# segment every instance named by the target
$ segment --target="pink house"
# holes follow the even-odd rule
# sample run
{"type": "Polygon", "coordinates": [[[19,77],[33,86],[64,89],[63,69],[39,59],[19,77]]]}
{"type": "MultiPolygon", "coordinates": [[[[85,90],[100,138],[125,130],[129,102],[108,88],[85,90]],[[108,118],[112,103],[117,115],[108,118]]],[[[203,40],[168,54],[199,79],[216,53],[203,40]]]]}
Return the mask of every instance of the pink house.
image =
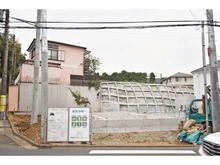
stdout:
{"type": "MultiPolygon", "coordinates": [[[[89,75],[88,70],[89,60],[86,55],[91,53],[84,47],[69,44],[53,41],[48,41],[48,91],[48,97],[49,95],[48,106],[51,107],[67,107],[76,106],[72,96],[68,88],[77,89],[81,90],[83,96],[88,97],[91,102],[94,109],[99,109],[99,101],[97,104],[97,92],[94,90],[89,90],[87,86],[90,81],[97,80],[97,75],[89,75]]],[[[28,57],[20,66],[19,75],[15,81],[13,86],[9,86],[8,107],[7,111],[13,111],[30,112],[32,107],[32,102],[34,71],[35,38],[31,43],[27,50],[29,53],[28,57]]],[[[41,84],[41,55],[40,53],[39,82],[41,84]]],[[[38,104],[41,102],[40,97],[38,104]]]]}
{"type": "MultiPolygon", "coordinates": [[[[86,50],[88,48],[79,46],[54,41],[48,41],[48,80],[49,84],[75,85],[82,85],[82,80],[85,80],[84,73],[84,65],[83,67],[84,60],[84,56],[90,53],[90,51],[86,50]]],[[[20,69],[20,75],[19,79],[20,83],[32,83],[33,81],[34,65],[35,43],[35,39],[34,38],[28,49],[27,50],[29,53],[29,58],[25,62],[21,64],[20,69]]],[[[39,82],[41,82],[41,68],[39,68],[39,82]]],[[[41,53],[40,55],[40,62],[41,60],[41,53]]]]}

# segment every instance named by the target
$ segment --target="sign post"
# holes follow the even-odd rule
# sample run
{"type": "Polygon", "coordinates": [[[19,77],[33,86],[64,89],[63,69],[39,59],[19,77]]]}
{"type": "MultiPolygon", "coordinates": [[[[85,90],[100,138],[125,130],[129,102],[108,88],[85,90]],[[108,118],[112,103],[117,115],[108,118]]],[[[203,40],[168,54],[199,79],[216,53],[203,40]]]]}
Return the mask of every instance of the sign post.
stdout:
{"type": "Polygon", "coordinates": [[[47,141],[60,141],[66,142],[68,139],[68,108],[48,108],[48,116],[47,133],[47,141]]]}
{"type": "Polygon", "coordinates": [[[88,108],[69,108],[69,134],[68,141],[70,142],[74,142],[78,141],[82,142],[86,142],[90,141],[90,109],[88,108]]]}

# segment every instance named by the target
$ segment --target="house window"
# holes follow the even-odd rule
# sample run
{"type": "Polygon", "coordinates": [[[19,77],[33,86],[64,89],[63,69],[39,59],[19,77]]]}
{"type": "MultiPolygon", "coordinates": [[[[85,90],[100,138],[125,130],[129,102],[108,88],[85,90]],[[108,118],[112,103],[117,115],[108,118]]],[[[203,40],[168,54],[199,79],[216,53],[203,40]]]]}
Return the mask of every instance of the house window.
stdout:
{"type": "Polygon", "coordinates": [[[184,81],[187,82],[187,78],[185,76],[184,81]]]}
{"type": "Polygon", "coordinates": [[[48,59],[54,60],[58,60],[58,47],[59,46],[55,45],[48,44],[48,59]]]}
{"type": "Polygon", "coordinates": [[[34,48],[31,53],[31,59],[33,59],[35,55],[35,48],[34,48]]]}
{"type": "Polygon", "coordinates": [[[178,77],[174,78],[176,79],[176,82],[180,82],[180,78],[178,77]]]}
{"type": "Polygon", "coordinates": [[[169,82],[171,82],[171,78],[170,77],[169,82]]]}

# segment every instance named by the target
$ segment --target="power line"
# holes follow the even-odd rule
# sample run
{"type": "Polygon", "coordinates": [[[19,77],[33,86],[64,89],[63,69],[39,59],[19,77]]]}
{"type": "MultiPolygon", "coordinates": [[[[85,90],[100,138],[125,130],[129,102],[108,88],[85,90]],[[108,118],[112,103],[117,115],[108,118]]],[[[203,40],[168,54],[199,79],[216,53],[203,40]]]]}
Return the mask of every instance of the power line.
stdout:
{"type": "Polygon", "coordinates": [[[139,35],[147,35],[154,36],[167,37],[171,37],[184,38],[189,39],[187,38],[192,38],[196,39],[200,37],[186,36],[180,36],[168,35],[154,34],[140,33],[135,33],[127,32],[129,33],[125,32],[118,32],[114,31],[114,32],[113,31],[109,32],[103,31],[99,31],[102,32],[107,33],[115,33],[124,34],[139,35]]]}
{"type": "MultiPolygon", "coordinates": [[[[44,26],[38,27],[22,26],[11,26],[8,28],[13,29],[34,29],[38,28],[42,29],[46,29],[63,30],[95,30],[112,29],[138,29],[155,28],[172,27],[180,27],[199,26],[202,24],[198,24],[199,23],[195,24],[173,24],[159,25],[155,25],[139,26],[116,26],[108,27],[110,26],[100,27],[48,27],[50,26],[42,27],[44,26]]],[[[203,25],[211,26],[220,27],[220,25],[214,24],[210,24],[208,23],[203,25]]]]}
{"type": "MultiPolygon", "coordinates": [[[[204,21],[202,22],[207,22],[207,20],[198,20],[197,18],[197,21],[194,20],[173,20],[157,21],[121,21],[117,22],[117,21],[99,22],[101,21],[97,22],[93,21],[94,22],[84,21],[40,21],[39,23],[68,23],[85,24],[125,24],[142,23],[170,23],[174,22],[172,23],[188,22],[198,22],[198,21],[200,22],[204,21]]],[[[11,21],[9,22],[11,23],[30,23],[34,24],[38,22],[34,21],[30,21],[14,17],[10,17],[13,19],[20,20],[15,22],[11,21]]]]}
{"type": "Polygon", "coordinates": [[[196,20],[200,23],[200,22],[193,13],[190,9],[189,10],[196,20]]]}
{"type": "MultiPolygon", "coordinates": [[[[33,26],[36,26],[36,21],[35,23],[25,20],[17,18],[14,18],[15,19],[25,23],[29,24],[33,26]]],[[[12,18],[14,17],[10,17],[12,18]]],[[[10,23],[11,23],[11,22],[10,21],[10,23]]]]}

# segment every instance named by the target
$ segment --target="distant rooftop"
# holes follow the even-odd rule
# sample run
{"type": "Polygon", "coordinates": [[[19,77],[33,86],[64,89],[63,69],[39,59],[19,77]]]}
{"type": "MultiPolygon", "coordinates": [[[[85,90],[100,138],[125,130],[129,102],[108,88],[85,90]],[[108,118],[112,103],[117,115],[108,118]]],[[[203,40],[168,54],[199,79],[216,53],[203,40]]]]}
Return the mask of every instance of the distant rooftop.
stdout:
{"type": "Polygon", "coordinates": [[[178,72],[175,74],[170,76],[163,79],[162,81],[164,81],[170,78],[171,78],[180,77],[178,78],[183,77],[189,77],[189,78],[194,76],[191,74],[184,73],[178,72]]]}
{"type": "Polygon", "coordinates": [[[169,77],[194,77],[190,74],[178,72],[177,73],[169,77]]]}

